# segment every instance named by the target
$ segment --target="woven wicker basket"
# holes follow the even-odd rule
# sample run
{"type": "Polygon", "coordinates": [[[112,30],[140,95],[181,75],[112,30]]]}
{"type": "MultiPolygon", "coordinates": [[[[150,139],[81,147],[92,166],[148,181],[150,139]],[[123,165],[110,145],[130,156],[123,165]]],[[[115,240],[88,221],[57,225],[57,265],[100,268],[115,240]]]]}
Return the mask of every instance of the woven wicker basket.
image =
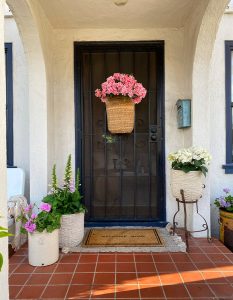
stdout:
{"type": "Polygon", "coordinates": [[[62,248],[66,247],[69,248],[74,247],[81,243],[82,240],[84,235],[84,213],[75,213],[77,214],[63,215],[62,214],[61,223],[61,227],[59,231],[59,247],[62,248]]]}
{"type": "Polygon", "coordinates": [[[197,200],[202,196],[203,190],[203,183],[204,179],[203,174],[199,171],[191,171],[187,173],[184,172],[180,170],[176,170],[172,169],[171,172],[171,185],[172,195],[176,198],[180,200],[182,200],[182,198],[180,192],[181,188],[184,192],[184,196],[186,201],[193,201],[197,200]]]}
{"type": "Polygon", "coordinates": [[[115,96],[110,98],[106,101],[106,106],[108,125],[108,130],[112,133],[130,133],[133,131],[134,125],[135,109],[135,105],[129,97],[119,96],[115,96]]]}

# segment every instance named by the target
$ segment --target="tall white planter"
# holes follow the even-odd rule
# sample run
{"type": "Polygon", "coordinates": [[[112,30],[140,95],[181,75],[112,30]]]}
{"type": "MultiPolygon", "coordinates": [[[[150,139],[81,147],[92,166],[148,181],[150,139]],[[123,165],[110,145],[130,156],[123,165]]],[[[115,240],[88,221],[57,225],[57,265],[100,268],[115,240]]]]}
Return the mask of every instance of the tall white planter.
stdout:
{"type": "Polygon", "coordinates": [[[33,266],[45,266],[50,265],[56,262],[59,258],[59,233],[58,229],[57,229],[50,233],[49,234],[46,230],[41,233],[39,232],[28,233],[28,239],[29,249],[28,247],[29,255],[29,264],[33,266]]]}
{"type": "Polygon", "coordinates": [[[186,201],[193,201],[197,200],[202,196],[203,190],[204,175],[199,171],[191,171],[187,173],[184,172],[180,170],[176,170],[172,169],[171,172],[171,185],[172,195],[176,198],[182,200],[181,193],[180,195],[180,190],[184,190],[184,196],[186,201]]]}
{"type": "Polygon", "coordinates": [[[77,214],[62,215],[61,222],[61,226],[59,232],[59,247],[61,248],[65,247],[70,248],[74,247],[81,243],[82,240],[84,235],[84,213],[75,213],[77,214]]]}

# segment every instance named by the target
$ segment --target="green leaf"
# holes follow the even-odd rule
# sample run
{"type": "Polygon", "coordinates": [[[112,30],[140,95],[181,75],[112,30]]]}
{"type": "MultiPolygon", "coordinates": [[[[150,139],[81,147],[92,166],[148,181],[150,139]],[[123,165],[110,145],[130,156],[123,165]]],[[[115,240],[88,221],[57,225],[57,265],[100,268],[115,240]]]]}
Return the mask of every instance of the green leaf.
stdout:
{"type": "Polygon", "coordinates": [[[4,230],[5,231],[9,230],[8,229],[1,226],[0,227],[0,231],[4,230]]]}
{"type": "Polygon", "coordinates": [[[0,272],[1,272],[3,264],[3,256],[0,252],[0,272]]]}
{"type": "Polygon", "coordinates": [[[7,232],[0,232],[0,238],[11,236],[12,236],[14,235],[7,232]]]}

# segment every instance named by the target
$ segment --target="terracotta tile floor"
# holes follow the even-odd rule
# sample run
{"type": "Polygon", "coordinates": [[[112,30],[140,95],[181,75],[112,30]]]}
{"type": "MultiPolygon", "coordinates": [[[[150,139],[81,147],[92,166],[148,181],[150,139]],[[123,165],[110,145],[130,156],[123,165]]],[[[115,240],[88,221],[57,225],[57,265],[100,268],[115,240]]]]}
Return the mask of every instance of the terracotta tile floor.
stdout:
{"type": "Polygon", "coordinates": [[[30,267],[27,262],[27,250],[26,245],[10,258],[10,299],[108,299],[136,299],[199,299],[203,300],[216,299],[233,299],[233,254],[215,238],[211,244],[204,239],[192,239],[190,241],[190,253],[184,253],[84,253],[62,254],[58,263],[47,267],[30,267]]]}

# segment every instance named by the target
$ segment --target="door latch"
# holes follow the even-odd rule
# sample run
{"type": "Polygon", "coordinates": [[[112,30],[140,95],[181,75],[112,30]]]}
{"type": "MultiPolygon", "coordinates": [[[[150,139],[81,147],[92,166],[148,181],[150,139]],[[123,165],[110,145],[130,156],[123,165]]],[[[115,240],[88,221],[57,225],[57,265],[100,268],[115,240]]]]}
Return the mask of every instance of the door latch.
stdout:
{"type": "Polygon", "coordinates": [[[157,140],[157,125],[150,125],[150,141],[152,142],[156,142],[157,140]]]}

